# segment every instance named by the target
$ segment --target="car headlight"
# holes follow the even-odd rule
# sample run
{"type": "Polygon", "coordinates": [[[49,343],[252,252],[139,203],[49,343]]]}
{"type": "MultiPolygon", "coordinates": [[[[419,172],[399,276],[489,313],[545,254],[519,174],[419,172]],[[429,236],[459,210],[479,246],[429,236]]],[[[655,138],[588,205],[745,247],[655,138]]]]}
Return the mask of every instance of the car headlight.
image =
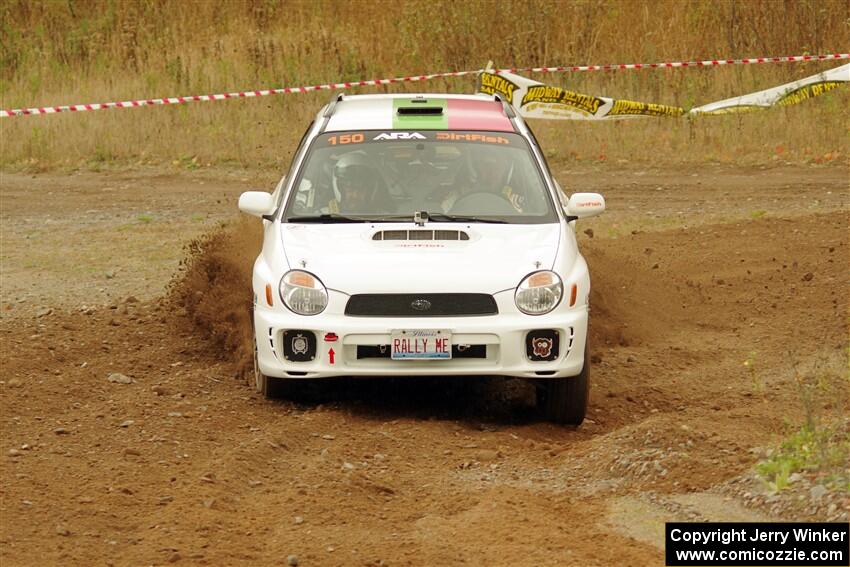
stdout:
{"type": "Polygon", "coordinates": [[[539,271],[530,274],[524,278],[517,288],[515,296],[515,302],[518,309],[525,314],[534,315],[541,315],[551,312],[559,303],[563,294],[563,285],[561,279],[554,271],[539,271]]]}
{"type": "Polygon", "coordinates": [[[303,315],[315,315],[320,313],[326,308],[328,301],[328,294],[324,285],[317,277],[310,273],[302,270],[293,270],[286,273],[280,281],[280,296],[285,306],[296,314],[303,315]]]}

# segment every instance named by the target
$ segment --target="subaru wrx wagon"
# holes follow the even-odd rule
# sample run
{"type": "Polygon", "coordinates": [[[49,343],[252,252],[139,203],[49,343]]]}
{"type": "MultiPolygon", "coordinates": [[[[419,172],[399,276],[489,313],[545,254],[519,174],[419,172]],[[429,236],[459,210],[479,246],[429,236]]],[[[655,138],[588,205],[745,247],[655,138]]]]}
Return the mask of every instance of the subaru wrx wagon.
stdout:
{"type": "Polygon", "coordinates": [[[262,218],[265,241],[253,269],[255,351],[254,380],[257,389],[269,397],[283,387],[336,376],[507,376],[533,380],[539,392],[538,405],[545,419],[577,425],[585,418],[589,387],[588,325],[590,281],[586,262],[579,251],[575,234],[576,220],[603,212],[605,200],[596,193],[575,193],[568,197],[554,180],[533,133],[508,103],[488,95],[338,95],[318,113],[301,142],[289,170],[272,193],[253,191],[240,195],[239,209],[262,218]]]}

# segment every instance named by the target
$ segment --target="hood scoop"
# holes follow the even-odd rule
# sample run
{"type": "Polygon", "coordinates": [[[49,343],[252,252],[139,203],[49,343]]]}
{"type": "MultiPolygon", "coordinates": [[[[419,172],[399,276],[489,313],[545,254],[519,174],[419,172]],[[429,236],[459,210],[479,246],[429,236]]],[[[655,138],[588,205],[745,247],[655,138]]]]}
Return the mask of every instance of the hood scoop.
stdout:
{"type": "Polygon", "coordinates": [[[467,232],[460,230],[384,230],[373,233],[372,240],[379,241],[404,241],[408,240],[425,241],[467,241],[471,239],[467,232]]]}

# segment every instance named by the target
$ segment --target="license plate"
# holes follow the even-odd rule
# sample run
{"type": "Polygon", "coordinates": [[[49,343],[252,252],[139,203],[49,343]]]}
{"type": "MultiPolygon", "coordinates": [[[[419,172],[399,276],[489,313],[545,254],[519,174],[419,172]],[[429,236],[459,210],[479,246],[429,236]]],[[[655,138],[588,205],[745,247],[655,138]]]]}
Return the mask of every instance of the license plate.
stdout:
{"type": "Polygon", "coordinates": [[[396,360],[425,359],[451,359],[452,354],[451,343],[451,332],[442,330],[394,330],[391,335],[391,359],[396,360]]]}

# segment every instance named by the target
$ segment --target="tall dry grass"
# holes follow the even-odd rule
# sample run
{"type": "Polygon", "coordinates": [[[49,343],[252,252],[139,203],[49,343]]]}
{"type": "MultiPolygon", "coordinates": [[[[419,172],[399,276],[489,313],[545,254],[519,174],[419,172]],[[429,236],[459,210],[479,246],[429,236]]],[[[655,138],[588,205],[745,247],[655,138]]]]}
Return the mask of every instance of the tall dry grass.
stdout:
{"type": "MultiPolygon", "coordinates": [[[[444,1],[215,1],[169,2],[146,0],[8,0],[0,4],[0,104],[3,108],[119,100],[309,84],[480,67],[492,58],[499,66],[632,62],[848,51],[850,47],[850,4],[845,0],[767,0],[551,1],[497,2],[488,0],[444,1]]],[[[97,167],[103,164],[170,163],[193,168],[208,164],[279,170],[285,167],[302,131],[330,92],[163,107],[0,119],[0,167],[9,168],[97,167]]],[[[707,118],[694,122],[651,118],[624,123],[534,122],[539,137],[556,160],[700,161],[829,160],[848,155],[848,88],[802,105],[744,116],[707,118]]],[[[827,62],[696,69],[548,75],[536,78],[589,93],[689,106],[769,87],[836,66],[827,62]]],[[[474,78],[392,86],[392,90],[473,92],[474,78]]],[[[359,92],[384,91],[388,88],[365,88],[359,92]]]]}

